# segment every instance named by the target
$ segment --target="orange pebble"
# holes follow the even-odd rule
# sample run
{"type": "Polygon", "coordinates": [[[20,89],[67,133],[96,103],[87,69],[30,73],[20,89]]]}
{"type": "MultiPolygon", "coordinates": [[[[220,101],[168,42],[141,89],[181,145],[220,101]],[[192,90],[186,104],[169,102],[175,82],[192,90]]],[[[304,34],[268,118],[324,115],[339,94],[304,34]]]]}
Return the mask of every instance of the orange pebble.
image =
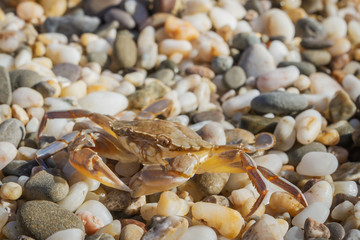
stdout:
{"type": "Polygon", "coordinates": [[[166,19],[165,24],[165,30],[168,35],[169,36],[174,39],[183,40],[190,40],[188,41],[194,40],[198,38],[199,34],[198,30],[190,24],[190,23],[175,17],[171,16],[166,19]]]}
{"type": "Polygon", "coordinates": [[[92,92],[101,91],[107,91],[107,87],[103,85],[90,85],[92,86],[88,86],[87,91],[88,94],[92,92]]]}

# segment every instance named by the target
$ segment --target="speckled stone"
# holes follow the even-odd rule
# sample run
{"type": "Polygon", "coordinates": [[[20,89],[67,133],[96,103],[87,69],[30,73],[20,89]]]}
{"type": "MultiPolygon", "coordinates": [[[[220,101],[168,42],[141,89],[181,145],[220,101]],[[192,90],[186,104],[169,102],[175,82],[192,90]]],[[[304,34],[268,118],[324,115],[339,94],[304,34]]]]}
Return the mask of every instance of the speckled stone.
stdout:
{"type": "Polygon", "coordinates": [[[39,240],[44,240],[56,232],[62,230],[73,228],[78,228],[84,231],[84,227],[80,219],[76,215],[69,211],[52,202],[43,200],[35,200],[33,201],[29,201],[24,203],[17,212],[16,216],[16,220],[20,229],[20,232],[23,234],[34,237],[39,240]]]}
{"type": "Polygon", "coordinates": [[[313,142],[307,145],[301,145],[300,143],[296,143],[287,153],[289,158],[289,164],[294,166],[296,167],[306,153],[315,151],[318,152],[325,152],[327,151],[326,147],[322,144],[318,142],[313,142]]]}
{"type": "Polygon", "coordinates": [[[20,87],[32,87],[41,81],[41,76],[36,72],[31,70],[23,69],[19,69],[11,71],[10,70],[9,76],[10,74],[10,79],[11,83],[12,91],[20,87]]]}
{"type": "Polygon", "coordinates": [[[79,79],[81,75],[81,67],[72,63],[58,63],[60,64],[56,64],[52,69],[52,70],[56,76],[59,76],[64,77],[68,79],[73,82],[79,79]]]}
{"type": "Polygon", "coordinates": [[[13,144],[17,147],[19,144],[25,137],[26,132],[25,127],[23,123],[17,119],[13,118],[6,120],[0,124],[0,141],[4,141],[9,142],[13,144]]]}
{"type": "Polygon", "coordinates": [[[273,118],[267,118],[262,116],[256,115],[246,115],[241,118],[239,126],[240,128],[245,129],[255,134],[259,133],[260,132],[273,132],[280,118],[277,117],[273,118]]]}
{"type": "Polygon", "coordinates": [[[41,171],[30,177],[30,178],[26,183],[24,187],[24,194],[28,200],[46,200],[54,202],[57,202],[61,200],[66,197],[69,191],[69,186],[66,180],[63,178],[61,176],[60,170],[56,169],[47,169],[41,171]]]}
{"type": "Polygon", "coordinates": [[[227,182],[231,174],[227,173],[205,173],[203,174],[195,175],[195,181],[202,190],[209,195],[219,194],[227,182]]]}
{"type": "Polygon", "coordinates": [[[329,111],[332,122],[336,122],[342,120],[347,120],[351,118],[355,113],[356,111],[356,107],[354,103],[348,94],[344,91],[337,91],[333,99],[331,101],[329,105],[329,111]]]}
{"type": "Polygon", "coordinates": [[[114,54],[116,59],[118,63],[119,68],[129,68],[134,66],[136,62],[137,58],[137,47],[135,42],[132,38],[125,34],[118,34],[115,41],[114,46],[114,54]]]}
{"type": "Polygon", "coordinates": [[[131,197],[130,193],[114,189],[107,193],[105,199],[101,202],[111,211],[122,211],[126,208],[128,207],[131,202],[131,197]]]}
{"type": "Polygon", "coordinates": [[[0,104],[6,104],[10,105],[12,98],[12,92],[10,79],[9,74],[6,68],[2,66],[0,66],[0,104]]]}
{"type": "Polygon", "coordinates": [[[330,232],[326,225],[316,221],[316,220],[309,217],[309,218],[306,219],[304,226],[304,231],[305,239],[314,238],[323,238],[328,239],[330,236],[330,232]]]}
{"type": "Polygon", "coordinates": [[[285,62],[280,62],[278,65],[278,67],[284,67],[291,66],[291,65],[295,66],[299,69],[300,73],[305,75],[310,76],[311,74],[316,72],[316,68],[312,63],[304,61],[299,62],[283,61],[285,62]]]}
{"type": "Polygon", "coordinates": [[[264,113],[285,114],[289,114],[295,112],[303,110],[308,106],[308,102],[306,98],[302,95],[283,92],[278,92],[274,92],[266,93],[260,95],[256,97],[251,101],[251,108],[257,112],[264,113]]]}

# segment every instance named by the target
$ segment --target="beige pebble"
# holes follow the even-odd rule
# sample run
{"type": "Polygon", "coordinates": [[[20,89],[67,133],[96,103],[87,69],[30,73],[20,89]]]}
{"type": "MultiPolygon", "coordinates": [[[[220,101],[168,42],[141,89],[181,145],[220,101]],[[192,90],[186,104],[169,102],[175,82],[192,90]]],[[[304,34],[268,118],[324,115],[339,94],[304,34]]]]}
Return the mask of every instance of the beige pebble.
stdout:
{"type": "Polygon", "coordinates": [[[13,93],[12,100],[12,104],[16,104],[22,107],[22,108],[37,107],[42,107],[44,103],[44,100],[41,94],[35,90],[31,88],[27,87],[21,87],[16,89],[13,93]]]}
{"type": "Polygon", "coordinates": [[[42,6],[44,8],[45,14],[46,16],[51,17],[58,17],[62,16],[65,12],[67,8],[67,1],[65,0],[40,0],[39,2],[42,6]]]}
{"type": "Polygon", "coordinates": [[[175,215],[180,216],[184,216],[189,212],[190,208],[187,202],[176,195],[176,193],[169,191],[164,191],[160,196],[160,198],[157,207],[157,214],[164,216],[171,216],[175,215]]]}
{"type": "Polygon", "coordinates": [[[158,203],[146,203],[141,207],[140,212],[142,218],[147,221],[150,221],[153,216],[157,214],[157,207],[158,203]]]}
{"type": "Polygon", "coordinates": [[[87,86],[85,82],[81,80],[77,80],[79,81],[74,82],[68,86],[62,89],[62,91],[60,95],[62,97],[69,97],[71,96],[77,98],[75,99],[79,99],[85,96],[87,92],[87,86]]]}
{"type": "Polygon", "coordinates": [[[121,240],[140,240],[142,237],[144,233],[144,230],[140,227],[134,224],[128,224],[121,230],[120,239],[121,240]]]}
{"type": "Polygon", "coordinates": [[[19,120],[25,125],[29,122],[29,118],[25,110],[20,106],[16,104],[14,104],[11,106],[12,112],[12,116],[17,119],[19,120]]]}
{"type": "Polygon", "coordinates": [[[12,116],[12,111],[10,106],[6,104],[1,104],[0,107],[0,122],[11,118],[12,116]]]}
{"type": "Polygon", "coordinates": [[[110,223],[106,225],[100,229],[96,232],[97,234],[100,233],[104,233],[108,234],[112,236],[116,239],[119,239],[121,231],[121,224],[119,220],[115,220],[110,223]]]}
{"type": "Polygon", "coordinates": [[[12,182],[7,182],[9,183],[5,183],[1,186],[0,193],[0,197],[4,199],[11,200],[16,200],[21,197],[22,193],[22,188],[18,183],[12,182]]]}
{"type": "Polygon", "coordinates": [[[34,148],[22,146],[20,148],[19,146],[18,152],[16,158],[20,160],[31,160],[35,158],[35,154],[39,150],[34,148]]]}
{"type": "Polygon", "coordinates": [[[304,209],[304,206],[301,204],[293,197],[290,194],[282,192],[275,192],[271,195],[268,207],[274,211],[275,213],[280,214],[287,212],[289,212],[290,216],[292,216],[292,217],[296,215],[304,209]]]}
{"type": "Polygon", "coordinates": [[[44,15],[44,10],[41,5],[38,4],[34,2],[28,1],[24,2],[22,2],[18,5],[17,6],[16,10],[17,16],[26,21],[30,21],[33,23],[39,23],[40,18],[44,15]]]}
{"type": "Polygon", "coordinates": [[[326,50],[328,50],[328,51],[331,55],[333,57],[343,54],[347,52],[351,49],[351,45],[350,41],[346,38],[338,38],[334,40],[334,45],[326,50]]]}
{"type": "Polygon", "coordinates": [[[316,139],[316,141],[317,141],[327,146],[333,146],[337,144],[340,140],[340,136],[337,130],[336,129],[327,128],[323,130],[322,130],[316,139]]]}
{"type": "Polygon", "coordinates": [[[63,34],[53,32],[55,33],[42,33],[38,35],[37,39],[46,46],[52,44],[67,44],[68,42],[68,41],[67,37],[63,34]]]}

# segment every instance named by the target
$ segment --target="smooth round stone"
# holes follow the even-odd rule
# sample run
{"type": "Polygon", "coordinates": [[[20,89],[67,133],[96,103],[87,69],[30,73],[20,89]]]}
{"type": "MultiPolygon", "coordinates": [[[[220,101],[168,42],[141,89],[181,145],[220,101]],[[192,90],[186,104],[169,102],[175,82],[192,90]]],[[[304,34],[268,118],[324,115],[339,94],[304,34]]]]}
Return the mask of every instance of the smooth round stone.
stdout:
{"type": "Polygon", "coordinates": [[[327,33],[327,37],[330,38],[338,38],[345,37],[347,33],[347,25],[346,21],[342,18],[337,16],[329,16],[322,21],[322,25],[327,33]]]}
{"type": "Polygon", "coordinates": [[[119,9],[113,8],[109,9],[111,10],[106,11],[104,18],[106,22],[110,22],[115,21],[119,22],[119,27],[122,28],[131,29],[135,27],[136,25],[135,21],[134,20],[131,16],[130,14],[125,11],[119,9]]]}
{"type": "Polygon", "coordinates": [[[58,205],[72,212],[79,208],[84,201],[88,192],[88,187],[87,183],[81,181],[72,185],[68,191],[68,194],[61,200],[57,202],[58,205]]]}
{"type": "Polygon", "coordinates": [[[93,200],[89,200],[84,203],[76,210],[75,214],[80,215],[83,213],[88,212],[89,212],[94,216],[99,219],[104,224],[102,225],[106,225],[112,222],[113,220],[113,218],[111,214],[107,208],[101,203],[98,201],[93,200]]]}
{"type": "Polygon", "coordinates": [[[218,56],[214,58],[213,58],[211,62],[211,69],[217,74],[219,74],[225,72],[230,69],[233,64],[233,58],[228,56],[218,56]]]}
{"type": "Polygon", "coordinates": [[[44,10],[42,6],[41,5],[34,2],[21,2],[16,8],[16,12],[17,16],[26,21],[35,21],[42,17],[44,13],[44,10]]]}
{"type": "Polygon", "coordinates": [[[67,210],[62,208],[56,204],[48,201],[42,201],[37,200],[33,201],[28,201],[23,204],[17,212],[16,216],[18,225],[23,233],[33,236],[40,240],[45,240],[53,234],[59,231],[68,229],[77,228],[84,232],[84,227],[82,223],[78,217],[74,214],[67,210]]]}
{"type": "Polygon", "coordinates": [[[301,53],[303,60],[313,63],[316,66],[323,66],[329,64],[331,60],[331,56],[330,53],[324,50],[306,50],[301,53]]]}
{"type": "Polygon", "coordinates": [[[285,114],[289,114],[293,112],[297,112],[303,110],[308,106],[308,102],[306,98],[299,94],[294,94],[283,92],[272,92],[268,93],[262,94],[254,98],[251,102],[251,108],[256,111],[262,113],[285,114]]]}
{"type": "Polygon", "coordinates": [[[77,80],[81,77],[81,67],[78,66],[78,65],[71,63],[58,63],[60,64],[56,64],[52,69],[52,70],[56,76],[59,76],[64,77],[68,79],[73,82],[77,80]]]}
{"type": "Polygon", "coordinates": [[[328,48],[332,46],[333,46],[334,42],[331,40],[324,39],[320,39],[308,37],[309,38],[303,38],[300,43],[300,44],[303,48],[310,49],[321,49],[328,48]]]}
{"type": "Polygon", "coordinates": [[[311,109],[304,111],[297,116],[295,120],[296,122],[295,126],[297,133],[297,141],[302,144],[308,144],[314,141],[319,134],[321,130],[321,115],[318,111],[311,109]]]}
{"type": "Polygon", "coordinates": [[[285,235],[284,238],[284,240],[304,240],[304,234],[301,228],[297,227],[298,226],[295,226],[291,227],[285,235]]]}
{"type": "Polygon", "coordinates": [[[279,9],[271,9],[262,14],[261,16],[263,23],[265,26],[265,31],[270,37],[275,36],[281,36],[285,38],[285,41],[289,41],[293,39],[295,34],[295,28],[289,17],[286,12],[279,9]]]}
{"type": "Polygon", "coordinates": [[[0,104],[5,104],[10,105],[12,97],[12,92],[10,79],[9,74],[6,68],[2,66],[0,66],[0,104]]]}
{"type": "Polygon", "coordinates": [[[24,124],[20,121],[14,118],[13,118],[3,121],[0,125],[0,141],[10,142],[11,143],[16,147],[18,146],[21,141],[21,140],[25,138],[25,134],[26,132],[24,124]]]}
{"type": "Polygon", "coordinates": [[[281,239],[283,238],[283,234],[281,228],[281,227],[278,222],[275,218],[267,214],[265,214],[247,231],[242,239],[246,240],[255,239],[281,239]]]}
{"type": "Polygon", "coordinates": [[[159,45],[159,53],[164,54],[168,56],[171,56],[172,54],[179,53],[183,55],[188,55],[192,49],[192,46],[190,42],[186,40],[166,39],[165,38],[159,45]]]}
{"type": "Polygon", "coordinates": [[[334,97],[330,102],[329,107],[329,111],[332,122],[336,122],[342,120],[348,120],[354,115],[356,111],[356,107],[354,103],[348,94],[344,91],[340,91],[336,92],[334,97]]]}
{"type": "Polygon", "coordinates": [[[297,21],[295,25],[295,35],[304,38],[310,37],[315,38],[322,38],[326,36],[326,32],[323,26],[318,22],[315,19],[308,17],[304,18],[303,18],[297,21]]]}
{"type": "Polygon", "coordinates": [[[330,212],[330,210],[323,204],[319,202],[315,202],[307,207],[301,212],[292,219],[292,224],[297,227],[304,228],[304,225],[307,218],[310,217],[317,221],[321,223],[324,223],[326,219],[327,219],[330,212]]]}
{"type": "Polygon", "coordinates": [[[231,30],[232,29],[235,29],[236,25],[236,18],[234,17],[225,10],[219,7],[213,7],[210,11],[209,16],[213,24],[214,28],[218,30],[225,26],[229,26],[231,30]]]}
{"type": "Polygon", "coordinates": [[[279,68],[277,69],[266,73],[259,76],[256,83],[258,88],[261,92],[267,92],[279,89],[280,88],[285,88],[293,84],[298,78],[300,74],[300,71],[294,66],[287,66],[289,67],[279,68]]]}
{"type": "Polygon", "coordinates": [[[239,66],[240,66],[245,70],[246,74],[246,76],[250,77],[251,76],[257,77],[261,75],[276,69],[275,63],[273,58],[272,56],[266,48],[261,44],[254,44],[246,49],[244,53],[243,53],[239,62],[239,66]]]}
{"type": "Polygon", "coordinates": [[[288,151],[294,144],[296,140],[295,123],[295,119],[290,116],[286,116],[282,118],[281,118],[276,126],[275,130],[274,131],[274,135],[276,139],[276,144],[273,149],[284,151],[288,151]]]}
{"type": "Polygon", "coordinates": [[[0,141],[0,160],[1,158],[0,165],[0,170],[4,168],[13,160],[14,160],[17,154],[17,150],[15,146],[12,143],[4,141],[0,141]]]}
{"type": "Polygon", "coordinates": [[[83,80],[79,80],[79,81],[74,82],[68,86],[62,89],[61,95],[59,96],[64,97],[73,97],[77,99],[79,99],[85,96],[87,92],[87,85],[83,80]]]}
{"type": "Polygon", "coordinates": [[[127,240],[134,239],[138,240],[143,239],[142,236],[144,235],[144,231],[141,227],[136,225],[137,224],[128,224],[121,230],[120,239],[121,240],[127,240]]]}
{"type": "Polygon", "coordinates": [[[299,62],[289,61],[282,61],[284,62],[280,62],[278,65],[279,68],[284,67],[290,66],[294,66],[298,68],[300,72],[300,74],[303,74],[307,76],[311,75],[311,74],[316,72],[316,68],[312,63],[304,61],[299,62]]]}
{"type": "Polygon", "coordinates": [[[248,48],[248,47],[256,44],[260,44],[260,39],[255,33],[249,32],[250,33],[247,32],[243,33],[239,33],[234,36],[231,43],[231,46],[239,50],[244,50],[248,48]]]}
{"type": "Polygon", "coordinates": [[[114,46],[114,54],[120,68],[128,68],[132,67],[136,64],[137,56],[137,49],[136,44],[132,38],[124,34],[118,34],[115,41],[114,46]]]}
{"type": "Polygon", "coordinates": [[[55,202],[59,201],[65,198],[69,191],[69,186],[65,179],[61,177],[59,171],[56,171],[56,169],[50,169],[46,170],[43,170],[30,177],[30,178],[26,183],[24,189],[24,194],[28,200],[46,200],[50,201],[55,202]]]}
{"type": "Polygon", "coordinates": [[[337,181],[333,183],[335,189],[334,194],[335,195],[339,193],[345,194],[356,197],[358,193],[358,190],[356,182],[352,181],[337,181]]]}
{"type": "Polygon", "coordinates": [[[22,194],[22,188],[18,183],[14,182],[5,182],[3,178],[3,185],[1,186],[0,193],[0,197],[5,200],[16,200],[20,198],[22,194]]]}
{"type": "Polygon", "coordinates": [[[263,156],[257,157],[254,159],[257,165],[257,166],[261,166],[266,168],[273,172],[273,173],[277,174],[279,173],[282,166],[282,161],[277,154],[268,154],[263,156]]]}
{"type": "Polygon", "coordinates": [[[52,44],[47,47],[46,52],[46,56],[50,58],[54,64],[57,64],[65,62],[72,63],[76,65],[79,63],[81,56],[80,52],[74,47],[65,45],[57,44],[52,44]]]}
{"type": "Polygon", "coordinates": [[[348,29],[349,37],[352,41],[352,42],[357,44],[358,43],[360,42],[360,24],[359,22],[355,20],[351,20],[348,24],[348,29]]]}
{"type": "Polygon", "coordinates": [[[121,94],[115,93],[116,92],[98,91],[100,92],[95,92],[91,93],[80,99],[79,98],[79,102],[80,106],[85,109],[90,111],[97,112],[103,114],[115,115],[116,114],[127,108],[128,104],[128,101],[126,97],[121,94]]]}
{"type": "Polygon", "coordinates": [[[333,240],[341,240],[343,239],[345,235],[345,231],[343,227],[340,223],[334,222],[330,222],[325,224],[328,229],[329,229],[330,233],[330,239],[333,240]]]}
{"type": "Polygon", "coordinates": [[[46,16],[51,17],[59,17],[63,15],[67,9],[67,1],[65,0],[59,0],[61,1],[53,0],[49,0],[51,1],[45,0],[41,0],[40,3],[44,9],[45,13],[46,16]]]}
{"type": "Polygon", "coordinates": [[[87,58],[88,62],[95,62],[99,64],[102,68],[105,68],[109,67],[111,61],[109,55],[105,52],[91,52],[87,54],[87,58]]]}
{"type": "Polygon", "coordinates": [[[281,62],[285,60],[285,58],[289,55],[289,51],[286,45],[282,42],[278,40],[273,40],[275,41],[272,41],[269,47],[269,51],[270,53],[273,57],[276,64],[276,65],[281,62]]]}
{"type": "Polygon", "coordinates": [[[15,69],[17,70],[10,71],[9,76],[10,74],[10,79],[11,83],[12,91],[20,87],[28,87],[30,88],[42,81],[41,78],[41,76],[36,72],[31,70],[23,69],[15,69]]]}
{"type": "Polygon", "coordinates": [[[185,93],[179,96],[179,100],[181,105],[181,111],[184,113],[190,112],[195,110],[198,107],[196,95],[194,93],[190,92],[185,92],[185,93]]]}
{"type": "Polygon", "coordinates": [[[336,38],[334,41],[334,45],[326,50],[328,50],[332,57],[340,56],[339,55],[347,53],[351,49],[351,45],[350,41],[346,38],[336,38]]]}
{"type": "Polygon", "coordinates": [[[186,21],[191,23],[192,26],[196,28],[199,32],[203,33],[208,31],[211,29],[212,25],[212,23],[210,19],[207,14],[203,13],[197,13],[195,14],[182,16],[182,19],[186,21]]]}
{"type": "Polygon", "coordinates": [[[100,2],[96,0],[88,0],[84,1],[84,8],[87,14],[88,13],[90,15],[97,15],[103,13],[103,11],[109,8],[120,4],[121,2],[121,0],[105,0],[100,2]]]}
{"type": "Polygon", "coordinates": [[[223,101],[222,107],[224,111],[225,115],[231,117],[242,110],[247,108],[250,107],[251,102],[254,98],[260,94],[258,90],[255,89],[229,99],[224,102],[223,101]]]}
{"type": "Polygon", "coordinates": [[[225,145],[226,143],[226,138],[224,130],[221,124],[217,122],[211,122],[209,123],[208,123],[198,131],[197,132],[204,140],[209,142],[214,145],[225,145]]]}
{"type": "Polygon", "coordinates": [[[305,154],[298,165],[296,169],[297,172],[302,175],[309,176],[323,176],[328,175],[334,173],[338,166],[338,162],[336,158],[333,154],[325,152],[308,152],[310,153],[305,154]]]}
{"type": "Polygon", "coordinates": [[[55,233],[48,237],[46,240],[60,240],[67,239],[78,240],[82,240],[85,238],[85,234],[84,233],[81,229],[76,228],[72,228],[70,229],[62,230],[55,233]]]}
{"type": "MultiPolygon", "coordinates": [[[[9,30],[2,30],[0,33],[0,51],[6,53],[10,53],[14,52],[19,48],[21,41],[21,36],[17,31],[9,30]]],[[[15,64],[17,65],[15,66],[21,66],[19,65],[15,64]]]]}
{"type": "Polygon", "coordinates": [[[326,207],[330,208],[332,203],[332,201],[333,191],[331,185],[326,181],[320,181],[316,183],[309,189],[309,190],[304,193],[304,195],[309,205],[313,204],[311,203],[319,202],[323,203],[326,207]]]}
{"type": "Polygon", "coordinates": [[[158,79],[162,82],[168,86],[172,84],[173,82],[174,76],[175,76],[174,72],[170,69],[165,68],[157,71],[149,76],[150,77],[158,79]]]}
{"type": "Polygon", "coordinates": [[[310,88],[312,93],[317,94],[324,94],[330,97],[334,96],[334,95],[337,91],[342,90],[342,88],[338,83],[338,82],[326,74],[322,73],[318,72],[320,73],[315,73],[310,75],[311,84],[310,88]]]}
{"type": "Polygon", "coordinates": [[[350,75],[346,75],[342,82],[342,85],[344,89],[350,96],[353,101],[355,101],[360,94],[360,83],[358,78],[353,75],[349,74],[350,75]]]}
{"type": "Polygon", "coordinates": [[[186,230],[186,231],[180,238],[179,240],[217,240],[217,236],[215,232],[212,228],[202,225],[198,225],[190,227],[186,230]]]}
{"type": "Polygon", "coordinates": [[[245,84],[246,80],[246,76],[244,71],[241,67],[237,66],[235,66],[230,69],[224,74],[224,81],[227,86],[232,89],[236,89],[240,87],[245,84]]]}
{"type": "Polygon", "coordinates": [[[205,173],[197,176],[196,175],[195,181],[200,188],[208,194],[211,195],[215,195],[220,193],[229,179],[230,174],[226,173],[205,173]]]}
{"type": "Polygon", "coordinates": [[[16,89],[13,93],[12,98],[12,104],[16,104],[22,107],[22,108],[37,107],[42,107],[44,103],[44,100],[41,94],[35,90],[31,88],[25,87],[21,87],[16,89]]]}

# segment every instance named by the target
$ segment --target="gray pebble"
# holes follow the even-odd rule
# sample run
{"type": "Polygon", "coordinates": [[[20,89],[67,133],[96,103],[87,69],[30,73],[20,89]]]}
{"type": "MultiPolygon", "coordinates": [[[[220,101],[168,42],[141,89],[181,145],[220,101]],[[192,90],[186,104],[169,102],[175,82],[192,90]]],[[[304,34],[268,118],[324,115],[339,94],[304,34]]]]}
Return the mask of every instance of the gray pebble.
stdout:
{"type": "Polygon", "coordinates": [[[25,127],[23,123],[17,119],[13,118],[6,120],[0,124],[0,141],[6,141],[11,143],[15,145],[14,146],[18,147],[19,143],[25,138],[26,132],[25,127]]]}
{"type": "Polygon", "coordinates": [[[300,73],[308,76],[316,72],[316,68],[312,63],[304,61],[298,62],[284,61],[286,62],[280,62],[278,65],[279,69],[281,67],[285,67],[290,66],[292,65],[297,67],[299,69],[300,73]]]}
{"type": "Polygon", "coordinates": [[[106,68],[108,68],[110,64],[110,60],[111,62],[109,55],[105,52],[90,52],[92,53],[88,53],[87,56],[88,62],[95,62],[99,64],[103,69],[106,68]]]}
{"type": "Polygon", "coordinates": [[[131,196],[129,192],[126,192],[114,189],[115,190],[112,190],[107,194],[105,198],[102,202],[110,211],[122,211],[128,207],[131,202],[131,196]]]}
{"type": "Polygon", "coordinates": [[[41,94],[44,98],[53,96],[55,94],[56,90],[53,86],[48,83],[44,81],[42,81],[32,87],[41,94]]]}
{"type": "MultiPolygon", "coordinates": [[[[354,206],[359,200],[359,198],[355,196],[350,195],[342,193],[339,193],[334,196],[332,204],[330,210],[332,211],[334,208],[335,207],[341,203],[345,202],[343,201],[348,201],[352,203],[354,206]]],[[[354,166],[352,163],[350,164],[354,166]]],[[[356,164],[356,165],[360,165],[360,164],[356,164]]],[[[346,162],[345,164],[347,164],[346,162]]]]}
{"type": "Polygon", "coordinates": [[[206,194],[211,195],[216,195],[220,193],[226,184],[231,174],[227,173],[205,173],[203,174],[195,175],[194,179],[197,184],[206,194]]]}
{"type": "Polygon", "coordinates": [[[148,18],[149,14],[147,9],[145,5],[146,3],[147,2],[138,1],[126,0],[121,2],[120,7],[122,9],[132,16],[133,19],[135,20],[136,24],[140,25],[144,23],[148,18]]]}
{"type": "Polygon", "coordinates": [[[215,110],[209,110],[211,111],[206,111],[195,113],[193,117],[192,118],[193,122],[195,122],[195,123],[204,121],[209,120],[216,122],[223,122],[225,118],[222,112],[215,110]]]}
{"type": "Polygon", "coordinates": [[[354,132],[354,128],[350,125],[348,121],[344,120],[341,120],[329,125],[328,128],[332,128],[337,130],[340,136],[340,140],[338,144],[336,145],[347,147],[345,146],[349,146],[353,143],[352,138],[352,133],[354,132]]]}
{"type": "Polygon", "coordinates": [[[157,71],[149,76],[150,77],[158,79],[164,83],[165,85],[169,86],[173,84],[174,82],[173,80],[175,75],[173,70],[166,68],[164,68],[157,71]]]}
{"type": "Polygon", "coordinates": [[[331,60],[331,56],[329,52],[324,50],[306,50],[301,53],[303,60],[313,63],[316,66],[323,66],[329,64],[331,60]]]}
{"type": "Polygon", "coordinates": [[[71,63],[59,63],[54,66],[52,70],[56,76],[59,76],[64,77],[68,79],[73,82],[79,79],[81,75],[81,67],[78,66],[78,65],[71,63]]]}
{"type": "Polygon", "coordinates": [[[315,151],[318,152],[325,152],[327,151],[326,147],[322,144],[318,142],[313,142],[307,145],[302,145],[298,143],[297,143],[287,152],[289,159],[289,164],[294,166],[296,167],[306,153],[315,151]]]}
{"type": "Polygon", "coordinates": [[[13,160],[2,170],[5,176],[6,175],[11,175],[20,176],[24,175],[26,176],[30,176],[32,168],[39,165],[38,164],[35,160],[30,161],[20,160],[13,160]]]}
{"type": "Polygon", "coordinates": [[[356,107],[354,103],[348,94],[344,91],[338,91],[330,102],[329,107],[329,111],[332,122],[336,122],[342,120],[347,120],[351,118],[355,113],[356,111],[356,107]]]}
{"type": "Polygon", "coordinates": [[[24,203],[17,212],[16,216],[16,220],[19,227],[20,233],[34,237],[39,240],[44,240],[56,232],[72,228],[78,228],[84,231],[84,226],[79,218],[73,213],[61,207],[57,204],[49,201],[39,200],[35,200],[33,201],[29,201],[24,203]]]}
{"type": "Polygon", "coordinates": [[[12,92],[10,79],[9,74],[6,68],[2,66],[0,66],[0,104],[5,104],[10,105],[12,100],[12,92]]]}
{"type": "Polygon", "coordinates": [[[269,118],[257,115],[245,115],[241,117],[239,127],[243,129],[247,130],[253,133],[254,134],[256,134],[260,132],[273,132],[280,118],[279,117],[269,118]]]}
{"type": "Polygon", "coordinates": [[[244,71],[241,67],[237,66],[235,66],[230,69],[224,74],[224,81],[227,86],[232,89],[236,89],[240,87],[245,84],[246,80],[246,76],[244,71]]]}
{"type": "Polygon", "coordinates": [[[69,16],[57,17],[48,17],[42,25],[42,32],[54,32],[61,33],[65,35],[70,38],[74,34],[79,36],[84,33],[93,32],[97,29],[100,24],[100,19],[96,17],[85,16],[75,15],[67,15],[69,16]]]}
{"type": "Polygon", "coordinates": [[[274,92],[266,93],[260,95],[256,97],[251,101],[251,108],[257,112],[264,113],[285,114],[289,114],[295,112],[303,110],[308,106],[308,102],[306,98],[302,95],[283,92],[278,92],[274,92]]]}
{"type": "Polygon", "coordinates": [[[330,240],[341,240],[343,239],[345,235],[345,231],[342,225],[336,222],[329,222],[331,223],[326,223],[326,225],[328,228],[330,232],[330,240]]]}
{"type": "Polygon", "coordinates": [[[41,77],[37,72],[30,70],[22,69],[18,69],[16,70],[10,71],[9,76],[10,74],[10,79],[11,83],[12,91],[20,87],[27,87],[31,88],[32,87],[38,83],[41,82],[41,77]]]}
{"type": "Polygon", "coordinates": [[[30,178],[26,183],[24,187],[24,194],[28,200],[46,200],[54,202],[57,202],[65,198],[68,193],[69,189],[69,185],[65,179],[61,177],[61,172],[57,169],[47,169],[41,171],[30,177],[30,178]]]}
{"type": "Polygon", "coordinates": [[[357,181],[360,177],[360,163],[356,162],[347,162],[345,163],[340,165],[336,171],[332,174],[332,179],[333,177],[334,181],[357,181]]]}
{"type": "Polygon", "coordinates": [[[134,28],[136,25],[135,21],[134,20],[131,16],[131,15],[124,11],[116,8],[110,8],[105,14],[104,18],[106,22],[109,22],[116,21],[119,23],[119,27],[121,28],[130,29],[134,28]]]}
{"type": "Polygon", "coordinates": [[[88,234],[85,238],[85,240],[114,240],[116,239],[112,236],[106,233],[96,233],[90,236],[88,234]]]}
{"type": "Polygon", "coordinates": [[[129,68],[135,66],[137,58],[137,47],[135,42],[132,38],[127,35],[123,34],[118,34],[115,41],[114,46],[114,54],[118,64],[119,68],[129,68]]]}
{"type": "Polygon", "coordinates": [[[82,2],[86,13],[90,15],[99,15],[109,8],[112,7],[116,6],[120,4],[121,0],[101,0],[103,1],[95,0],[86,0],[82,2]]]}
{"type": "Polygon", "coordinates": [[[176,63],[173,61],[169,59],[163,61],[159,64],[158,69],[158,70],[166,68],[171,69],[175,74],[179,72],[179,69],[176,63]]]}
{"type": "Polygon", "coordinates": [[[351,229],[345,236],[343,240],[359,240],[360,238],[360,230],[356,229],[351,229]]]}
{"type": "Polygon", "coordinates": [[[232,47],[242,51],[243,50],[247,49],[248,47],[261,42],[259,37],[254,33],[238,33],[233,37],[231,45],[232,47]]]}
{"type": "Polygon", "coordinates": [[[321,49],[328,48],[332,46],[333,46],[334,42],[332,40],[324,39],[313,38],[309,37],[310,38],[303,38],[300,43],[300,44],[303,48],[310,49],[321,49]]]}
{"type": "Polygon", "coordinates": [[[153,100],[152,94],[142,89],[143,90],[138,90],[128,96],[129,106],[129,107],[138,109],[142,109],[147,106],[150,105],[153,100]]]}
{"type": "Polygon", "coordinates": [[[304,233],[305,239],[314,238],[322,238],[329,239],[330,237],[330,232],[326,225],[316,221],[316,220],[309,217],[305,220],[304,229],[304,233]]]}
{"type": "Polygon", "coordinates": [[[233,58],[229,56],[216,56],[218,57],[214,57],[211,62],[211,68],[216,74],[220,74],[228,70],[232,67],[233,63],[233,58]]]}
{"type": "Polygon", "coordinates": [[[304,38],[310,37],[315,38],[322,38],[326,36],[327,34],[325,30],[321,24],[314,19],[309,17],[305,17],[307,18],[303,18],[297,21],[295,25],[295,32],[296,36],[298,36],[304,38]]]}

